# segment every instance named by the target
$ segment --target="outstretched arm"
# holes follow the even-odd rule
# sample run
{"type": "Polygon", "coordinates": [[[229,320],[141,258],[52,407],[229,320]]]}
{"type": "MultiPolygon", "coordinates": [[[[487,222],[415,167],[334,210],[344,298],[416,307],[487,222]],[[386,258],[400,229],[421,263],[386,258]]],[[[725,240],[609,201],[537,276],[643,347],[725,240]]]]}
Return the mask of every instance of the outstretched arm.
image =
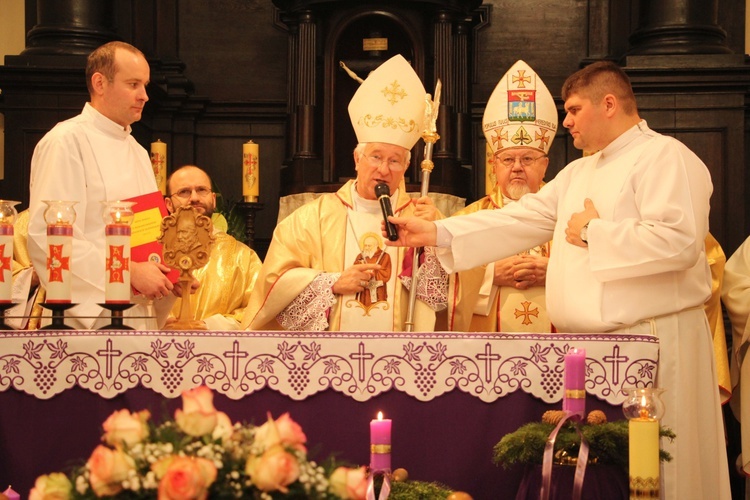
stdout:
{"type": "MultiPolygon", "coordinates": [[[[395,241],[390,241],[385,238],[385,244],[389,246],[401,246],[414,247],[435,246],[437,241],[437,228],[434,222],[428,221],[415,216],[407,217],[398,217],[390,216],[389,221],[396,225],[399,238],[395,241]]],[[[381,222],[381,229],[383,236],[387,236],[384,222],[381,222]]]]}

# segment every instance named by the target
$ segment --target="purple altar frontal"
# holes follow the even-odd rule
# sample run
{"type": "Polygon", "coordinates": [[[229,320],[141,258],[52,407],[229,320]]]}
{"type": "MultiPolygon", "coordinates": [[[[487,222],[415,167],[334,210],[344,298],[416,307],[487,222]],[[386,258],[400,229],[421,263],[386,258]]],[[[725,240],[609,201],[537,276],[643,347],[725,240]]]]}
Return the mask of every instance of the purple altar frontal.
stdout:
{"type": "Polygon", "coordinates": [[[393,467],[405,467],[413,479],[437,481],[471,494],[475,499],[514,498],[521,478],[520,469],[505,470],[492,464],[492,447],[506,434],[531,421],[539,421],[545,410],[562,408],[564,354],[573,346],[586,349],[586,410],[602,409],[610,420],[621,419],[622,387],[654,385],[659,341],[653,336],[593,334],[313,333],[284,332],[62,331],[13,331],[0,333],[0,484],[10,484],[25,497],[38,475],[62,470],[87,458],[101,438],[101,424],[113,411],[149,409],[157,422],[181,406],[181,391],[203,384],[215,391],[215,407],[237,421],[264,422],[268,411],[275,417],[287,411],[304,428],[313,459],[317,451],[321,459],[331,453],[356,465],[369,462],[369,421],[380,411],[393,420],[393,467]]]}

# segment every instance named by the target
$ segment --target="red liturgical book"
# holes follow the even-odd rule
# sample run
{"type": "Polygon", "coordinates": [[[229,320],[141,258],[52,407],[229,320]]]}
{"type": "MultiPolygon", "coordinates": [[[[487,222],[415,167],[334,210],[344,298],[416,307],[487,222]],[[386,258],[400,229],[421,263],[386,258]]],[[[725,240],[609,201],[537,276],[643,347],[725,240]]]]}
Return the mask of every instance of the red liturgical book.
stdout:
{"type": "MultiPolygon", "coordinates": [[[[161,221],[168,213],[161,191],[155,192],[131,198],[122,201],[136,202],[133,207],[134,217],[131,227],[131,261],[140,262],[152,261],[163,264],[163,256],[162,245],[158,240],[161,234],[161,221]]],[[[173,283],[177,282],[179,275],[179,270],[173,269],[167,276],[173,283]]]]}

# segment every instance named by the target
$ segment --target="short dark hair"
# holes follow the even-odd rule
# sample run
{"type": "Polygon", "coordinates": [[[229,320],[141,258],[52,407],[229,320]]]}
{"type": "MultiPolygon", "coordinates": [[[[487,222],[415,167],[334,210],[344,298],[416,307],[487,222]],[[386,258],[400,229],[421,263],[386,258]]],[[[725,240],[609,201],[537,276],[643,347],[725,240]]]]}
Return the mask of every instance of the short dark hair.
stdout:
{"type": "Polygon", "coordinates": [[[116,72],[115,55],[117,49],[123,49],[146,58],[141,51],[130,44],[120,41],[111,41],[95,49],[87,58],[86,71],[86,81],[89,94],[93,95],[92,77],[96,72],[100,73],[106,77],[109,82],[113,81],[116,72]]]}
{"type": "Polygon", "coordinates": [[[574,94],[579,94],[598,104],[607,94],[613,94],[621,104],[625,113],[629,115],[637,113],[636,101],[629,78],[622,68],[610,61],[598,61],[587,66],[568,77],[562,87],[562,97],[564,101],[574,94]]]}

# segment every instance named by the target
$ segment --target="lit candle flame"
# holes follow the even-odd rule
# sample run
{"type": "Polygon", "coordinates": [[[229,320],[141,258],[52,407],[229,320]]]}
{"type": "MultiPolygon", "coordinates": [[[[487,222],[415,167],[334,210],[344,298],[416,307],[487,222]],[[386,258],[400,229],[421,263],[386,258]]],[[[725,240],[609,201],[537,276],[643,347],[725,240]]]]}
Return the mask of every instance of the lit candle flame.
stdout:
{"type": "Polygon", "coordinates": [[[379,420],[383,420],[383,414],[380,410],[377,415],[377,419],[379,420]]]}
{"type": "Polygon", "coordinates": [[[63,221],[63,217],[62,213],[58,211],[57,216],[57,221],[58,223],[62,223],[63,221]]]}

